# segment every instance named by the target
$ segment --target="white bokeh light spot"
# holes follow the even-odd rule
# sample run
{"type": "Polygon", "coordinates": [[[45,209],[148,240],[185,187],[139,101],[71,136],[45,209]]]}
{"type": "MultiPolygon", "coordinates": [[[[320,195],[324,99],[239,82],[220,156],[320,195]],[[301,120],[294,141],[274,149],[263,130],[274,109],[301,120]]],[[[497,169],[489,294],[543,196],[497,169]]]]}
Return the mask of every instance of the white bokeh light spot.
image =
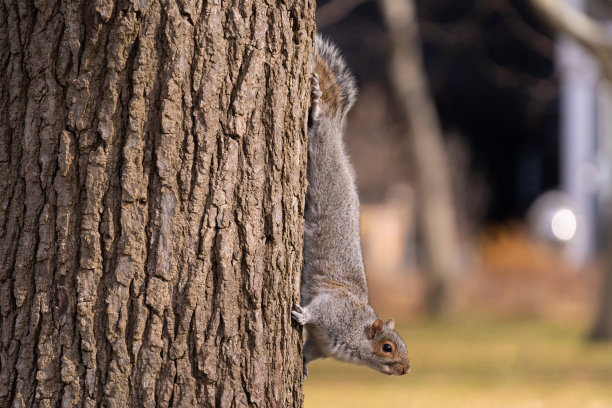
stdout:
{"type": "Polygon", "coordinates": [[[575,236],[576,232],[577,224],[577,220],[574,212],[569,209],[565,208],[566,209],[561,209],[555,212],[553,216],[551,221],[551,225],[552,231],[556,238],[562,241],[569,241],[575,236]]]}

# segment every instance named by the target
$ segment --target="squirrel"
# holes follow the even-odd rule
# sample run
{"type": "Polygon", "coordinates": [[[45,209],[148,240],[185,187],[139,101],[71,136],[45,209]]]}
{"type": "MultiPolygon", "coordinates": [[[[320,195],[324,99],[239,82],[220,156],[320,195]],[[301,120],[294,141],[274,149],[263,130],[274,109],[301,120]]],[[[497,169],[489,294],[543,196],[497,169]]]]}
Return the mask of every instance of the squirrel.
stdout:
{"type": "Polygon", "coordinates": [[[356,100],[357,90],[354,79],[341,55],[334,45],[317,34],[315,38],[314,71],[311,81],[311,105],[308,121],[308,137],[307,188],[304,218],[304,263],[301,280],[301,305],[295,305],[291,317],[306,329],[306,339],[303,346],[303,362],[304,378],[308,373],[306,365],[317,358],[332,357],[341,361],[364,365],[389,375],[404,375],[410,370],[406,345],[394,329],[394,320],[390,319],[385,324],[370,307],[360,241],[359,201],[352,167],[346,154],[342,138],[346,114],[356,100]]]}

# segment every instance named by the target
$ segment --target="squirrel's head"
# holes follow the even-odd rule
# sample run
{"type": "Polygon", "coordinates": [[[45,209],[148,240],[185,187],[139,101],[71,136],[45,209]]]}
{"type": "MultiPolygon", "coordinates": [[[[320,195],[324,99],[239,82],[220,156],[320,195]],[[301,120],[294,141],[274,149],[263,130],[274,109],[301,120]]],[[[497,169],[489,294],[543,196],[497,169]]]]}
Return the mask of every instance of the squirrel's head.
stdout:
{"type": "Polygon", "coordinates": [[[407,350],[404,342],[394,329],[395,319],[390,319],[385,323],[380,319],[376,319],[372,324],[366,327],[366,335],[372,348],[371,359],[365,364],[376,370],[389,375],[403,375],[409,372],[410,367],[407,350]]]}

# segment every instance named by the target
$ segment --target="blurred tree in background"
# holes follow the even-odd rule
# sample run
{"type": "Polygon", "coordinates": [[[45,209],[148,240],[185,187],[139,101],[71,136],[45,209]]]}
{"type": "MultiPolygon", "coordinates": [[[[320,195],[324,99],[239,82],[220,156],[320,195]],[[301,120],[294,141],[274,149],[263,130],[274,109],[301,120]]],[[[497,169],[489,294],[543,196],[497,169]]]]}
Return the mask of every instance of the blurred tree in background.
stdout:
{"type": "Polygon", "coordinates": [[[450,183],[449,166],[445,151],[438,117],[427,86],[428,82],[423,67],[414,9],[412,1],[399,2],[392,0],[381,0],[380,4],[391,36],[392,47],[389,64],[389,76],[394,88],[397,102],[404,114],[408,123],[408,137],[414,174],[415,188],[417,199],[417,224],[423,234],[423,260],[427,278],[426,308],[431,316],[446,314],[451,294],[449,290],[453,280],[461,271],[460,249],[455,210],[450,183]]]}

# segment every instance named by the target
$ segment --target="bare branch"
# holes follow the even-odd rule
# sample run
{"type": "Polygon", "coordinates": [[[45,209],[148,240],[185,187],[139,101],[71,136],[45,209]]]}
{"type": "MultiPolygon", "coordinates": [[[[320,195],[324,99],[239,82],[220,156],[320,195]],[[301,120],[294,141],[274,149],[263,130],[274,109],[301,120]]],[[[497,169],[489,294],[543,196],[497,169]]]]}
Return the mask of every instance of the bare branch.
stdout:
{"type": "Polygon", "coordinates": [[[345,17],[355,8],[361,4],[371,0],[333,0],[328,3],[318,8],[316,14],[316,23],[319,30],[335,23],[341,20],[345,17]]]}
{"type": "Polygon", "coordinates": [[[600,62],[604,74],[608,81],[612,82],[612,46],[606,33],[598,23],[583,13],[567,5],[564,1],[554,0],[529,0],[530,4],[543,20],[555,30],[561,33],[569,35],[576,41],[592,53],[595,58],[600,62]]]}
{"type": "Polygon", "coordinates": [[[530,26],[517,10],[516,5],[508,0],[495,0],[488,3],[493,8],[498,10],[503,19],[506,20],[508,28],[515,34],[515,36],[532,49],[547,59],[553,59],[553,50],[552,41],[547,37],[530,26]]]}

